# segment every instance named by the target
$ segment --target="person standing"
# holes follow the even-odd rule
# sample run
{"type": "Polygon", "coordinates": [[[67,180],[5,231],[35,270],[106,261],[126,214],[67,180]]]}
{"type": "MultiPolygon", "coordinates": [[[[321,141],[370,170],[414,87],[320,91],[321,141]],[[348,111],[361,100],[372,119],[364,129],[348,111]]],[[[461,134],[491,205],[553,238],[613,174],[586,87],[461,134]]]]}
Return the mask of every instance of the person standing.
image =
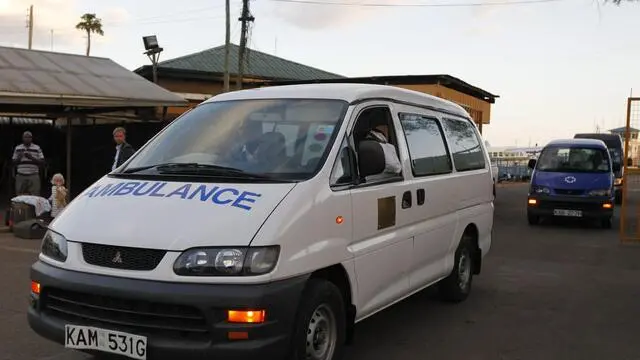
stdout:
{"type": "Polygon", "coordinates": [[[67,199],[68,191],[64,185],[65,181],[63,175],[57,172],[52,178],[51,183],[52,184],[51,193],[49,200],[51,204],[51,217],[54,218],[66,207],[67,203],[67,199]]]}
{"type": "Polygon", "coordinates": [[[41,181],[40,180],[40,170],[45,161],[43,153],[41,149],[38,145],[33,143],[33,136],[31,132],[25,131],[22,137],[23,143],[16,146],[14,150],[12,159],[16,170],[15,185],[16,195],[29,195],[40,196],[41,181]]]}
{"type": "Polygon", "coordinates": [[[116,144],[116,150],[113,164],[111,170],[112,171],[119,167],[135,153],[135,149],[130,144],[126,142],[126,130],[121,127],[117,127],[113,132],[113,137],[116,144]]]}

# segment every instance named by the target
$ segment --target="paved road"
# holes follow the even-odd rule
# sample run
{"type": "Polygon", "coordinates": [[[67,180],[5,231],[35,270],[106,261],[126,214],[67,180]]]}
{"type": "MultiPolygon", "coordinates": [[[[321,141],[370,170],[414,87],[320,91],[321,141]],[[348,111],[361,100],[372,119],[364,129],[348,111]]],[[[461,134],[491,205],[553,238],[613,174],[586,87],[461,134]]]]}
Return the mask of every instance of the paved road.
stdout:
{"type": "MultiPolygon", "coordinates": [[[[473,293],[466,303],[455,305],[444,304],[435,299],[431,291],[420,293],[357,325],[356,345],[349,349],[346,359],[360,360],[393,359],[491,360],[590,359],[640,360],[638,341],[640,314],[640,247],[619,245],[617,226],[612,230],[601,230],[597,226],[549,225],[531,228],[526,224],[524,207],[526,186],[510,185],[499,189],[496,207],[496,226],[494,244],[482,275],[475,279],[473,293]]],[[[0,301],[0,359],[37,359],[74,360],[87,359],[84,355],[69,352],[33,334],[26,323],[24,314],[29,286],[27,269],[36,256],[30,249],[37,249],[37,242],[21,241],[0,238],[0,273],[3,277],[0,301]]]]}

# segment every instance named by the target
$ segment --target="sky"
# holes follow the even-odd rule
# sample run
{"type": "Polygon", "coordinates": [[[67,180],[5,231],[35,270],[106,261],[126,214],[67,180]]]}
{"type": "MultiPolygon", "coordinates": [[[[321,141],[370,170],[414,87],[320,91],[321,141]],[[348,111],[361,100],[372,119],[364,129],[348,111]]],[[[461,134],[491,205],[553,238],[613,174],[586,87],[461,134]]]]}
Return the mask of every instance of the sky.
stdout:
{"type": "MultiPolygon", "coordinates": [[[[484,138],[493,146],[516,146],[541,145],[554,138],[573,137],[574,133],[608,129],[625,125],[626,98],[632,93],[640,97],[640,40],[637,36],[640,29],[640,2],[616,6],[603,0],[549,0],[539,3],[494,5],[523,0],[314,0],[326,4],[305,4],[274,0],[251,0],[251,10],[255,20],[249,45],[253,49],[346,76],[449,74],[499,96],[492,108],[491,123],[483,127],[484,138]],[[356,6],[331,5],[326,3],[361,4],[356,6]],[[482,6],[450,6],[462,4],[482,4],[482,6]],[[394,5],[373,7],[366,4],[394,5]]],[[[94,13],[102,19],[105,36],[93,36],[91,55],[110,58],[131,70],[150,63],[143,51],[142,36],[155,34],[164,49],[160,61],[225,44],[224,0],[134,0],[0,0],[0,46],[27,47],[26,17],[29,6],[34,5],[34,49],[85,54],[86,35],[74,27],[83,13],[94,13]]],[[[239,44],[241,0],[231,0],[232,42],[239,44]]]]}

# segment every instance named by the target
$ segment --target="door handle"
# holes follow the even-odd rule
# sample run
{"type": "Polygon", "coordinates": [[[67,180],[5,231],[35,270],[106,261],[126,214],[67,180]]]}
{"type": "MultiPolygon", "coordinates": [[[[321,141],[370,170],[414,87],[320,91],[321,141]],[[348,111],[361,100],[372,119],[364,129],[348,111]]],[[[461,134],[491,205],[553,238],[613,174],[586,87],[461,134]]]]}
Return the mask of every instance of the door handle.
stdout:
{"type": "Polygon", "coordinates": [[[402,209],[406,209],[411,207],[412,205],[412,195],[411,191],[405,191],[402,197],[402,209]]]}
{"type": "Polygon", "coordinates": [[[418,189],[417,192],[417,205],[423,205],[425,201],[425,190],[423,189],[418,189]]]}

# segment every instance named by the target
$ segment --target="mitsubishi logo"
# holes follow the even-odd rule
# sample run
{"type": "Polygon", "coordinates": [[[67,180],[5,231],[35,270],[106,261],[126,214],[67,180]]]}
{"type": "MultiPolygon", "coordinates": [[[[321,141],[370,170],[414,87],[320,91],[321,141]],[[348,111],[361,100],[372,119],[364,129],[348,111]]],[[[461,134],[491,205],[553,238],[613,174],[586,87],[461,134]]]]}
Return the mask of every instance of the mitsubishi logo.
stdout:
{"type": "Polygon", "coordinates": [[[564,181],[569,184],[572,184],[576,182],[576,178],[573,176],[568,176],[564,178],[564,181]]]}
{"type": "Polygon", "coordinates": [[[123,262],[121,255],[122,254],[118,251],[115,255],[111,262],[115,263],[122,264],[123,262]]]}

